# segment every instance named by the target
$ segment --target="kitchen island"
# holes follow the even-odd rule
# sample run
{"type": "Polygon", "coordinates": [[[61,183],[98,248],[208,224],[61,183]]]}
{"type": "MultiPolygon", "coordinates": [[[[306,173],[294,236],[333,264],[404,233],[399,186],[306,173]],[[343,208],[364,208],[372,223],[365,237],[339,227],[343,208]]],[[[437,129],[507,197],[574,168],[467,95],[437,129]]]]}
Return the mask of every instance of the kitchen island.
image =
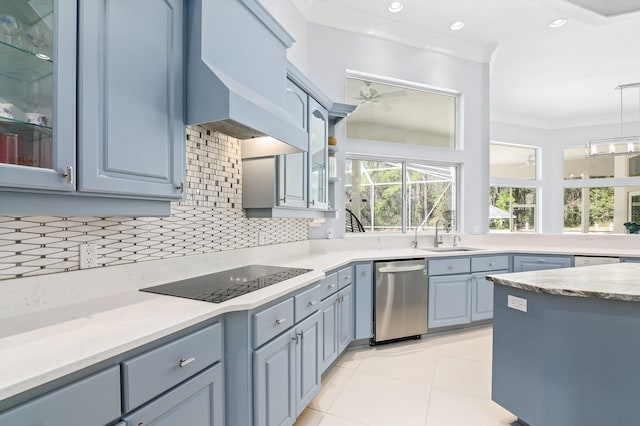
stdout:
{"type": "Polygon", "coordinates": [[[487,276],[494,284],[494,311],[492,400],[518,416],[520,424],[533,426],[592,426],[638,424],[638,390],[640,386],[640,371],[638,364],[640,349],[640,264],[621,263],[615,264],[487,276]]]}

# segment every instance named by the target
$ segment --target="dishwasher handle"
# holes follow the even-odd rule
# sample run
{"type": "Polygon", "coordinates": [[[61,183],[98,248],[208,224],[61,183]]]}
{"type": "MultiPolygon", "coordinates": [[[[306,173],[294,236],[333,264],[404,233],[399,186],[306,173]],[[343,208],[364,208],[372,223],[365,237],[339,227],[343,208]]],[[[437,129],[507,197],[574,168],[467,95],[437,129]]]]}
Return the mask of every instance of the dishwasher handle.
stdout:
{"type": "Polygon", "coordinates": [[[384,273],[392,273],[405,272],[422,271],[426,269],[426,265],[414,265],[410,266],[406,266],[386,267],[380,267],[377,272],[384,273]]]}

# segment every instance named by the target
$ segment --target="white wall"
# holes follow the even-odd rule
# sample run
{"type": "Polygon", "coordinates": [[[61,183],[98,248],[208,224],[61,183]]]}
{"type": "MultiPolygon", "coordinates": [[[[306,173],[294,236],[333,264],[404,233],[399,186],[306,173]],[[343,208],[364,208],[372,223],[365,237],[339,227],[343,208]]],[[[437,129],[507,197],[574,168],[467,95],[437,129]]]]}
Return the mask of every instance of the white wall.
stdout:
{"type": "MultiPolygon", "coordinates": [[[[460,122],[462,130],[459,137],[463,151],[457,151],[380,142],[346,141],[344,134],[338,134],[340,150],[339,171],[344,172],[343,160],[345,152],[375,154],[396,157],[463,163],[461,192],[462,204],[457,216],[462,232],[487,232],[488,203],[489,119],[489,65],[462,60],[432,51],[422,50],[367,36],[347,32],[314,24],[309,24],[309,77],[335,101],[350,103],[345,97],[346,89],[345,77],[347,70],[357,71],[416,83],[461,94],[460,122]]],[[[334,231],[338,230],[339,224],[336,220],[334,231]]]]}

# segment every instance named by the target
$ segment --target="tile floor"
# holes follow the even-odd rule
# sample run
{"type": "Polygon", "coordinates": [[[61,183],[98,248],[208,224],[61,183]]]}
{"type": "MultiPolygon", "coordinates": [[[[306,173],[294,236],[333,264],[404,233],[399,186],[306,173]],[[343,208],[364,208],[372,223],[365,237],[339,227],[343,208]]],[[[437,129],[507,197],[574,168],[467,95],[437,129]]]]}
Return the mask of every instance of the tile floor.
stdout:
{"type": "Polygon", "coordinates": [[[445,335],[424,337],[420,340],[409,341],[373,347],[363,347],[347,350],[323,378],[321,391],[297,420],[294,426],[506,426],[516,420],[515,416],[491,401],[491,379],[492,327],[485,327],[445,335]]]}

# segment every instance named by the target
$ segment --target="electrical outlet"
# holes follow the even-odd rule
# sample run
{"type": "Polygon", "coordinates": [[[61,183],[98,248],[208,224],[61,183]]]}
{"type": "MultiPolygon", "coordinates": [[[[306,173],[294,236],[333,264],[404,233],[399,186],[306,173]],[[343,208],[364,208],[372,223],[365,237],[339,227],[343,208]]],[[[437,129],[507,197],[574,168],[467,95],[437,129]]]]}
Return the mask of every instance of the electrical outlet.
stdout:
{"type": "Polygon", "coordinates": [[[267,245],[268,243],[268,234],[265,232],[258,232],[258,245],[260,246],[267,245]]]}
{"type": "Polygon", "coordinates": [[[333,232],[333,228],[327,228],[326,232],[327,238],[328,239],[333,239],[334,235],[333,232]]]}
{"type": "Polygon", "coordinates": [[[98,266],[97,261],[97,244],[91,243],[84,243],[80,245],[79,251],[80,265],[80,269],[94,268],[98,266]]]}
{"type": "Polygon", "coordinates": [[[523,312],[527,312],[527,299],[522,298],[511,295],[508,295],[507,306],[512,309],[518,310],[523,312]]]}

